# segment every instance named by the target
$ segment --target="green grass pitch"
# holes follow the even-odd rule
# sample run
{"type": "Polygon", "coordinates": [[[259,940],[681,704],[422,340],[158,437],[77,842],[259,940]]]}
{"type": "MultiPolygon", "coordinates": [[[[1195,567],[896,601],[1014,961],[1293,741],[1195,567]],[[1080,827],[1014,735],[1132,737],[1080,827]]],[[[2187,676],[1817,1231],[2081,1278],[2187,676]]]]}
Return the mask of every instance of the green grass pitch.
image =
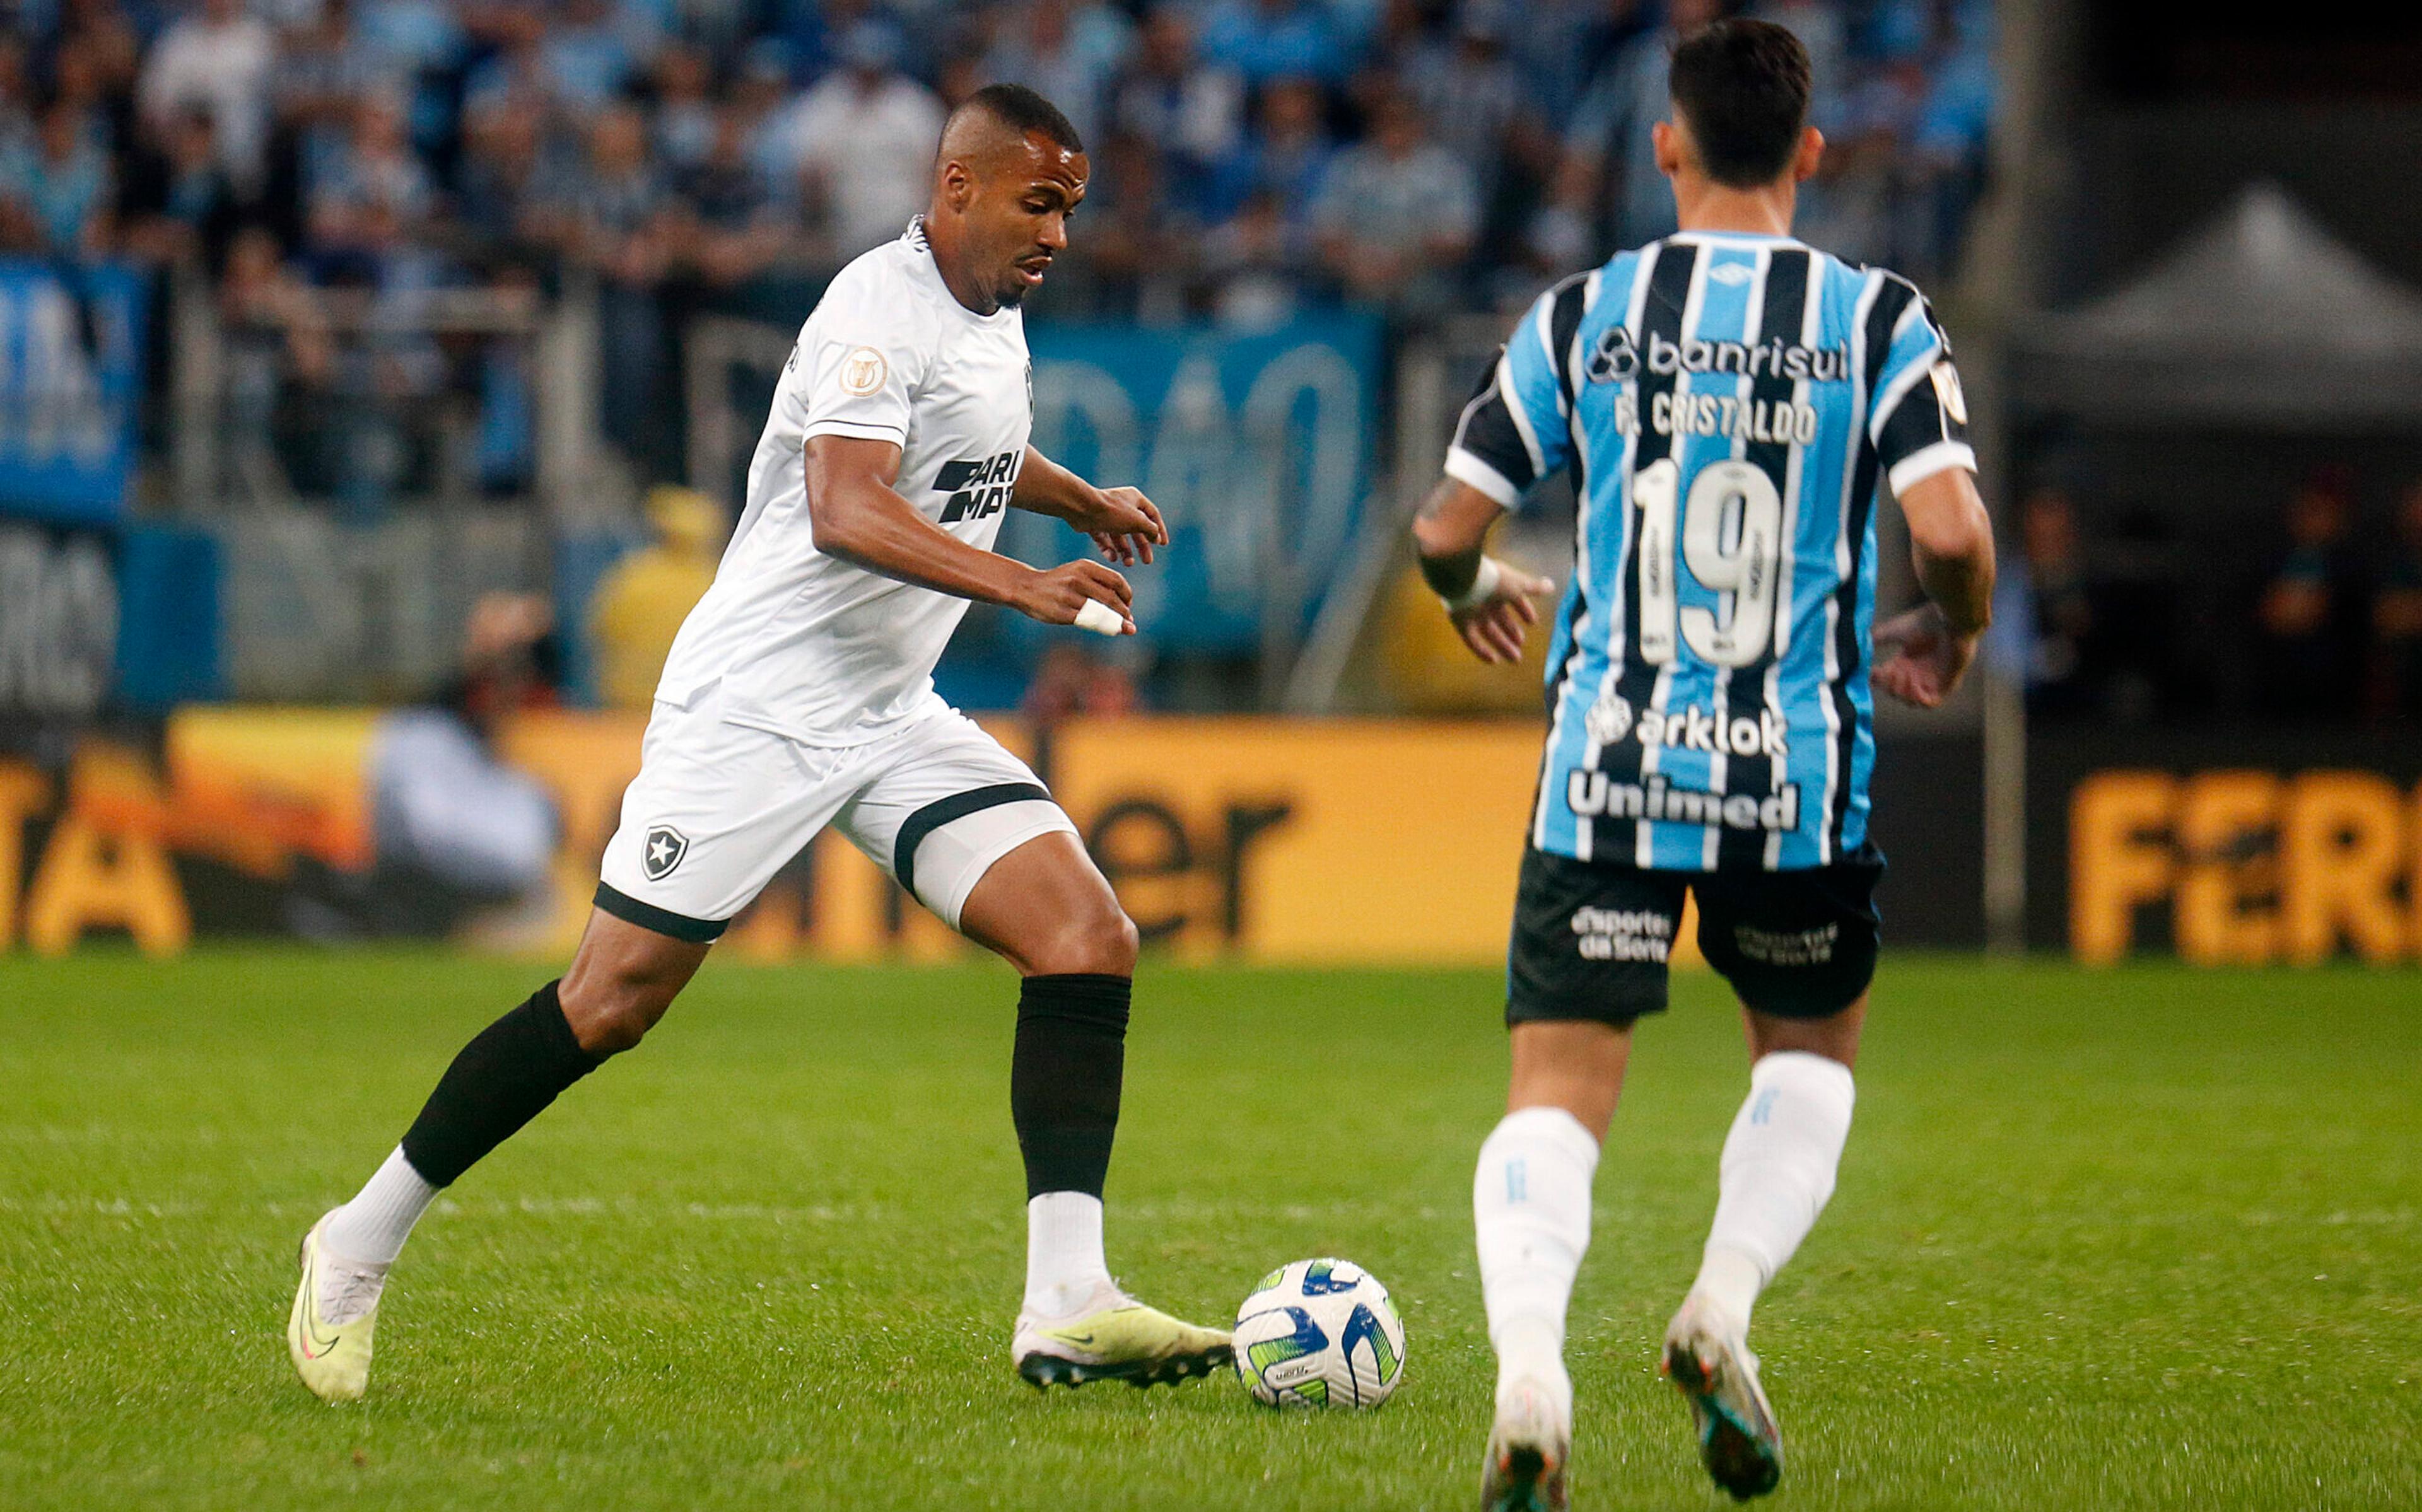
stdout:
{"type": "MultiPolygon", "coordinates": [[[[1005,1352],[1023,1256],[1020,1178],[1005,1103],[1014,985],[1005,970],[710,969],[649,1045],[585,1083],[448,1195],[396,1271],[369,1402],[330,1409],[293,1381],[280,1339],[298,1234],[380,1160],[459,1042],[541,979],[531,969],[436,955],[217,951],[168,965],[106,953],[59,964],[0,959],[0,1507],[1460,1508],[1470,1506],[1491,1382],[1469,1237],[1470,1162],[1497,1113],[1504,1062],[1494,973],[1287,973],[1147,966],[1140,994],[1109,1227],[1113,1266],[1142,1297],[1191,1317],[1220,1317],[1275,1263],[1334,1253],[1373,1268],[1401,1301],[1411,1340],[1403,1389],[1377,1413],[1266,1413],[1228,1379],[1144,1394],[1114,1384],[1038,1397],[1015,1380],[1005,1352]]],[[[1891,957],[1879,981],[1850,1150],[1832,1208],[1761,1307],[1756,1336],[1791,1455],[1778,1507],[2416,1507],[2422,1491],[2422,981],[2414,974],[2104,972],[1891,957]]],[[[1718,1507],[1688,1445],[1685,1410],[1653,1376],[1653,1342],[1696,1262],[1722,1136],[1745,1082],[1738,1027],[1715,980],[1685,977],[1673,1014],[1646,1024],[1597,1183],[1596,1233],[1576,1302],[1577,1508],[1718,1507]]]]}

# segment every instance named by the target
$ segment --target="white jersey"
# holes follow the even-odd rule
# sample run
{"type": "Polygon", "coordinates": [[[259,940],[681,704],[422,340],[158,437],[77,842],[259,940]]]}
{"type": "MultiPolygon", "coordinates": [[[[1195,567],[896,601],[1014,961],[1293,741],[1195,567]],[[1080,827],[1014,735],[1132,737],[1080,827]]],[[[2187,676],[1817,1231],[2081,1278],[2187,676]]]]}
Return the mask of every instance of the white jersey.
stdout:
{"type": "Polygon", "coordinates": [[[804,325],[781,377],[748,474],[747,506],[708,592],[687,617],[669,654],[656,698],[684,709],[719,683],[725,720],[819,746],[859,745],[941,709],[930,674],[967,607],[967,600],[886,578],[816,550],[804,486],[804,443],[817,435],[892,441],[904,448],[895,490],[944,530],[980,550],[991,550],[1028,446],[1031,422],[1031,366],[1017,307],[981,316],[961,304],[945,285],[918,221],[901,237],[857,257],[838,274],[804,325]]]}

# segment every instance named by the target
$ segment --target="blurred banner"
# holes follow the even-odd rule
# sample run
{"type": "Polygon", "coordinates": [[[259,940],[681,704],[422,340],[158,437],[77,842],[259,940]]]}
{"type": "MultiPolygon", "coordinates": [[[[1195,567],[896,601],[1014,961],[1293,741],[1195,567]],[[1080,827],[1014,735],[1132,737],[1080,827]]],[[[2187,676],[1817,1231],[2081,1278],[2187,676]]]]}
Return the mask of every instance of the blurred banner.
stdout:
{"type": "MultiPolygon", "coordinates": [[[[1034,444],[1046,455],[1097,482],[1140,486],[1164,511],[1173,546],[1158,564],[1133,571],[1138,624],[1163,647],[1187,652],[1249,653],[1260,648],[1276,615],[1285,634],[1299,633],[1343,558],[1371,484],[1382,363],[1382,325],[1376,315],[1336,312],[1304,317],[1274,330],[1245,335],[1194,326],[1172,331],[1050,324],[1033,331],[1034,444]]],[[[1054,521],[1012,514],[1002,549],[1033,561],[1066,556],[1066,534],[1054,521]]]]}
{"type": "Polygon", "coordinates": [[[111,690],[120,631],[120,611],[116,542],[108,532],[0,519],[0,725],[77,724],[97,714],[111,690]]]}
{"type": "MultiPolygon", "coordinates": [[[[56,954],[94,931],[128,931],[147,950],[176,951],[197,933],[348,940],[446,937],[491,948],[561,955],[576,939],[639,747],[639,715],[552,711],[511,720],[489,746],[439,712],[192,707],[173,714],[149,748],[88,738],[63,770],[0,760],[0,941],[56,954]]],[[[1139,717],[1068,721],[1043,731],[1013,719],[986,724],[1051,784],[1149,943],[1181,959],[1221,957],[1293,964],[1491,964],[1502,960],[1540,746],[1536,723],[1139,717]]],[[[729,950],[753,959],[940,959],[969,949],[845,843],[826,834],[794,862],[731,929],[729,950]]],[[[1954,819],[1911,827],[1913,893],[1941,879],[1917,833],[1962,834],[1954,819]]],[[[1922,911],[1897,927],[1897,940],[1934,939],[1922,911]]]]}
{"type": "MultiPolygon", "coordinates": [[[[409,936],[559,957],[576,939],[639,747],[639,715],[558,711],[519,716],[486,742],[436,711],[190,707],[141,745],[89,735],[57,766],[0,757],[0,943],[55,954],[87,936],[124,930],[149,950],[174,951],[197,934],[348,941],[409,936]]],[[[1540,747],[1534,723],[1147,717],[1073,720],[1043,730],[1011,718],[986,725],[1049,781],[1148,941],[1175,957],[1293,964],[1487,965],[1501,960],[1540,747]]],[[[2099,962],[2153,950],[2205,963],[2411,961],[2422,953],[2422,748],[2390,738],[2168,737],[2139,751],[2108,731],[2033,748],[2036,943],[2099,962]]],[[[1880,898],[1894,945],[1974,943],[1977,934],[1974,752],[1958,742],[1901,738],[1884,742],[1878,834],[1893,864],[1880,898]]],[[[731,931],[729,950],[753,959],[943,959],[968,949],[845,843],[826,835],[785,870],[731,931]]]]}
{"type": "MultiPolygon", "coordinates": [[[[516,782],[535,781],[554,808],[553,855],[543,858],[539,905],[475,896],[432,910],[438,865],[426,823],[402,839],[395,755],[426,760],[429,712],[193,708],[172,716],[154,752],[88,738],[63,772],[0,759],[0,942],[61,952],[92,930],[125,930],[149,951],[175,951],[197,932],[338,939],[434,933],[540,952],[567,950],[587,912],[598,859],[637,761],[641,719],[635,715],[557,712],[523,716],[498,733],[492,773],[471,759],[450,780],[467,818],[496,811],[516,782]]],[[[1472,963],[1501,959],[1540,739],[1532,724],[1314,723],[1175,718],[1070,723],[1043,735],[1012,721],[991,726],[1052,783],[1150,941],[1187,958],[1229,954],[1272,962],[1472,963]]],[[[788,869],[731,931],[731,949],[757,958],[941,957],[967,948],[848,846],[826,835],[788,869]]]]}
{"type": "Polygon", "coordinates": [[[143,282],[131,269],[0,258],[0,511],[69,522],[105,523],[119,516],[133,466],[137,402],[142,390],[143,282]]]}
{"type": "Polygon", "coordinates": [[[2107,964],[2136,951],[2169,951],[2205,964],[2315,963],[2347,955],[2377,964],[2422,958],[2422,743],[2391,734],[2327,733],[2275,727],[2131,737],[2109,731],[2039,735],[2030,741],[2030,939],[2041,946],[2066,943],[2080,959],[2107,964]]]}

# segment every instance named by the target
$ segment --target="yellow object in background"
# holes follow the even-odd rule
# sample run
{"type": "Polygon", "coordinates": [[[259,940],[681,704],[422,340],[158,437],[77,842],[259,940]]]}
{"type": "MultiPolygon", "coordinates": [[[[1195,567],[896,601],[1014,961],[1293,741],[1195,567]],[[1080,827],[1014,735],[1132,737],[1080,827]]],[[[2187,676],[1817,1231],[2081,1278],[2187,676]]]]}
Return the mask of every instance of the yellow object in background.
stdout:
{"type": "Polygon", "coordinates": [[[1484,664],[1466,647],[1438,600],[1416,569],[1407,568],[1391,585],[1383,609],[1383,654],[1390,686],[1400,709],[1418,714],[1540,714],[1546,649],[1552,633],[1553,600],[1541,606],[1541,623],[1529,629],[1522,662],[1516,666],[1484,664]]]}
{"type": "Polygon", "coordinates": [[[621,559],[601,580],[589,608],[588,630],[596,658],[599,694],[607,708],[644,710],[650,706],[666,660],[684,619],[712,585],[727,524],[722,511],[711,499],[694,490],[668,485],[651,491],[646,511],[656,540],[621,559]]]}

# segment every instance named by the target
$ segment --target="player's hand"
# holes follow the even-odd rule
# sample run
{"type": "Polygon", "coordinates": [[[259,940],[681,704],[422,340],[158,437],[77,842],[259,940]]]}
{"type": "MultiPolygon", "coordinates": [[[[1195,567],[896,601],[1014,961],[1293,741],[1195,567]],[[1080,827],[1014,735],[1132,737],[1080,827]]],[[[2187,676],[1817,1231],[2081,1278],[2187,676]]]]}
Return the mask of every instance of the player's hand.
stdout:
{"type": "Polygon", "coordinates": [[[1105,561],[1130,566],[1154,561],[1154,547],[1169,543],[1168,528],[1157,507],[1137,488],[1095,489],[1090,506],[1070,518],[1070,522],[1090,535],[1105,561]]]}
{"type": "Polygon", "coordinates": [[[1043,623],[1064,626],[1076,625],[1080,609],[1089,600],[1102,603],[1117,615],[1122,624],[1121,634],[1134,634],[1137,628],[1132,617],[1132,587],[1121,574],[1106,566],[1090,561],[1077,561],[1048,569],[1033,569],[1010,601],[1013,608],[1043,623]]]}
{"type": "Polygon", "coordinates": [[[1956,688],[1974,656],[1979,636],[1957,634],[1950,630],[1939,607],[1929,603],[1887,620],[1873,631],[1873,643],[1878,660],[1872,679],[1896,699],[1920,708],[1937,708],[1956,688]]]}
{"type": "Polygon", "coordinates": [[[1529,627],[1538,623],[1539,614],[1535,600],[1553,594],[1556,585],[1551,579],[1534,576],[1509,566],[1502,568],[1498,588],[1486,601],[1449,616],[1460,637],[1478,659],[1489,664],[1509,664],[1520,662],[1529,627]]]}

